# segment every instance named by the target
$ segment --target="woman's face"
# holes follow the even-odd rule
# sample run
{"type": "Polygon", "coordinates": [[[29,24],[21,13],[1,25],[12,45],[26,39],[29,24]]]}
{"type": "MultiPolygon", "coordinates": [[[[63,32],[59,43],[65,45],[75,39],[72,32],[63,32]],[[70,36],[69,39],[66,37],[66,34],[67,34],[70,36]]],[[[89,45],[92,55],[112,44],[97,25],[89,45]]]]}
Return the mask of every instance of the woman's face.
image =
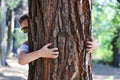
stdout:
{"type": "Polygon", "coordinates": [[[26,19],[22,21],[21,26],[22,28],[21,29],[24,33],[28,33],[28,20],[26,19]]]}

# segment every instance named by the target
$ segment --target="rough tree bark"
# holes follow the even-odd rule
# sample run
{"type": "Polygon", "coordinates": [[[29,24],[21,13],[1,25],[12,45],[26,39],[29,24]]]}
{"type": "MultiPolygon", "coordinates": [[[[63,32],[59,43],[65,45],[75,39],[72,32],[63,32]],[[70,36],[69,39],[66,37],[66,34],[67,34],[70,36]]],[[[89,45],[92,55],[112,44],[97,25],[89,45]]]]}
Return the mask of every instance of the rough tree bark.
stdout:
{"type": "Polygon", "coordinates": [[[60,53],[58,59],[54,60],[54,59],[41,58],[34,61],[29,64],[29,71],[28,80],[92,80],[91,63],[91,56],[90,54],[86,54],[85,49],[85,41],[89,40],[89,38],[91,34],[91,0],[29,0],[29,47],[30,52],[33,51],[40,49],[41,47],[47,43],[51,42],[54,44],[50,47],[58,47],[60,53]]]}

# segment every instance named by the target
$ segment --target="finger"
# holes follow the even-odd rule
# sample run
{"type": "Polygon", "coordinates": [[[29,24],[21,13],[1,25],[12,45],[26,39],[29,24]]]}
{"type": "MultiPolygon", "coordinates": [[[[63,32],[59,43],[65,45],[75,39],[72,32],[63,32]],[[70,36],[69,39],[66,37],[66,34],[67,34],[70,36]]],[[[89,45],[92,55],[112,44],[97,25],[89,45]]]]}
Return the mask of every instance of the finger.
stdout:
{"type": "Polygon", "coordinates": [[[93,51],[90,49],[86,49],[86,53],[91,53],[93,51]]]}
{"type": "Polygon", "coordinates": [[[52,55],[51,59],[52,58],[55,59],[59,56],[57,55],[52,55]]]}
{"type": "Polygon", "coordinates": [[[92,49],[88,49],[87,47],[86,51],[89,52],[87,51],[92,51],[92,49]]]}
{"type": "Polygon", "coordinates": [[[53,52],[52,55],[58,55],[60,53],[58,52],[53,52]]]}
{"type": "Polygon", "coordinates": [[[51,43],[49,43],[44,46],[46,47],[48,47],[53,44],[51,43]]]}
{"type": "Polygon", "coordinates": [[[93,51],[88,51],[87,54],[91,53],[93,51]]]}
{"type": "Polygon", "coordinates": [[[52,51],[57,51],[59,49],[57,48],[52,48],[52,51]]]}
{"type": "Polygon", "coordinates": [[[88,48],[92,48],[94,46],[91,44],[86,44],[87,49],[88,48]]]}
{"type": "Polygon", "coordinates": [[[87,40],[86,45],[88,44],[92,44],[94,42],[88,41],[87,40]]]}
{"type": "Polygon", "coordinates": [[[92,35],[90,38],[91,41],[94,41],[94,37],[92,35]]]}

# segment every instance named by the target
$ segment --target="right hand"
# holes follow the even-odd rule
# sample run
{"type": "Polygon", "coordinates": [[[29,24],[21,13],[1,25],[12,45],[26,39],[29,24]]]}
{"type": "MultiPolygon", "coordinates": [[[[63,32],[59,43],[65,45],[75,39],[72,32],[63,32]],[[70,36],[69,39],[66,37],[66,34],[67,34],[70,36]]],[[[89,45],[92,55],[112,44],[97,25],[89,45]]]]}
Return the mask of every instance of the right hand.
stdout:
{"type": "Polygon", "coordinates": [[[52,58],[56,59],[58,56],[59,55],[58,48],[53,48],[49,49],[48,47],[53,44],[51,43],[49,43],[44,46],[39,50],[37,51],[40,51],[39,56],[41,57],[48,58],[52,58]]]}

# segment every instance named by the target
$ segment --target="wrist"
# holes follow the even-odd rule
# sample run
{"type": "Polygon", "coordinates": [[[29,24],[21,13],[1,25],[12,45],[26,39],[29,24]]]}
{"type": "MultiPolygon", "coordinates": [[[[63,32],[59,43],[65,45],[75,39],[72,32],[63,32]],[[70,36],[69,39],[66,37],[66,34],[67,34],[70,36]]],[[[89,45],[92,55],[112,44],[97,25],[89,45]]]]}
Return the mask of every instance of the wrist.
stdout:
{"type": "Polygon", "coordinates": [[[42,57],[41,56],[41,50],[37,50],[36,52],[36,56],[42,57]]]}

